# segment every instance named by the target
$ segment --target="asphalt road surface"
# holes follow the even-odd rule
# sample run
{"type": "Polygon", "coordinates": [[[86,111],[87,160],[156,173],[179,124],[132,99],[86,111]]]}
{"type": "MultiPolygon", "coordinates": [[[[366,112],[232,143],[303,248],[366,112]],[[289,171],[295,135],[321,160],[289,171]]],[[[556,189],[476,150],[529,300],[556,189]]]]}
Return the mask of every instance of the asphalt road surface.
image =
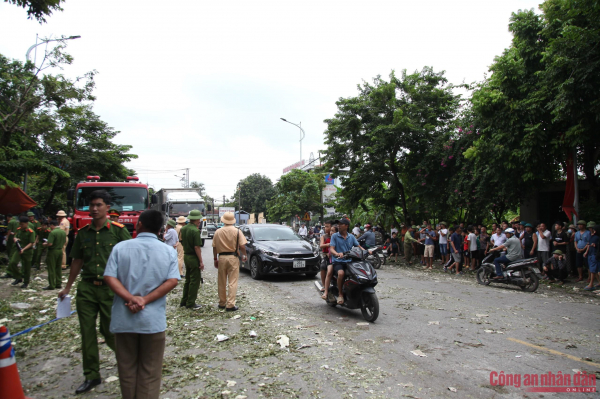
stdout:
{"type": "MultiPolygon", "coordinates": [[[[239,312],[225,312],[217,310],[216,273],[212,260],[211,241],[207,241],[202,253],[205,262],[204,283],[198,301],[204,307],[196,312],[178,307],[183,282],[170,294],[167,301],[168,325],[161,398],[318,398],[438,398],[480,398],[597,397],[598,393],[539,393],[526,391],[524,375],[559,374],[574,376],[578,371],[600,376],[600,296],[574,289],[572,284],[562,287],[542,285],[536,293],[525,293],[516,287],[477,285],[474,275],[451,276],[438,270],[428,272],[400,264],[384,265],[378,272],[380,284],[376,287],[381,313],[375,323],[365,323],[360,311],[328,307],[314,288],[314,280],[303,276],[273,276],[255,282],[246,270],[240,273],[238,297],[239,312]],[[519,387],[494,385],[500,372],[523,377],[519,387]],[[217,334],[225,334],[229,339],[221,342],[215,340],[217,334]]],[[[74,397],[74,390],[82,381],[80,344],[77,319],[73,317],[56,322],[15,339],[15,347],[22,381],[29,397],[74,397]]],[[[44,308],[51,309],[56,293],[43,291],[45,270],[35,273],[29,292],[24,293],[2,280],[0,305],[11,331],[18,331],[44,319],[44,308]],[[12,309],[8,304],[14,302],[32,303],[28,310],[12,309]]],[[[114,353],[101,344],[101,372],[105,382],[85,397],[120,398],[114,353]]]]}

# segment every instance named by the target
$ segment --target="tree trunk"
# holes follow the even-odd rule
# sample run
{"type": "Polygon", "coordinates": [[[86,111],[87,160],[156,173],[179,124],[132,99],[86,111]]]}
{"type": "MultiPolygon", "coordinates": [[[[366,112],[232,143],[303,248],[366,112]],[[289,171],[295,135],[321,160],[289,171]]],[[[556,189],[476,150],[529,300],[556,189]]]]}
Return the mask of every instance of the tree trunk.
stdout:
{"type": "Polygon", "coordinates": [[[50,194],[46,202],[43,207],[43,213],[47,215],[49,211],[49,208],[51,205],[55,196],[56,192],[58,188],[61,184],[61,178],[57,178],[51,189],[50,194]]]}

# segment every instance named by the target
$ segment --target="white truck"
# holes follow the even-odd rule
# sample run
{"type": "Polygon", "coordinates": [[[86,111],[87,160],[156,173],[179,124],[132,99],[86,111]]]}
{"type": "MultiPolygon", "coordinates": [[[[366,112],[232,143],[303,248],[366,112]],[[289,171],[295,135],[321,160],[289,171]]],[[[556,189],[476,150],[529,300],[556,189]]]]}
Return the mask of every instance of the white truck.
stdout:
{"type": "MultiPolygon", "coordinates": [[[[159,210],[163,215],[165,225],[168,220],[176,220],[179,216],[187,217],[190,211],[195,210],[201,211],[202,215],[206,215],[206,210],[205,202],[197,190],[188,188],[164,188],[156,192],[158,199],[157,203],[153,205],[153,209],[159,210]]],[[[208,232],[206,228],[206,219],[203,218],[200,228],[203,247],[205,239],[208,239],[208,232]]]]}

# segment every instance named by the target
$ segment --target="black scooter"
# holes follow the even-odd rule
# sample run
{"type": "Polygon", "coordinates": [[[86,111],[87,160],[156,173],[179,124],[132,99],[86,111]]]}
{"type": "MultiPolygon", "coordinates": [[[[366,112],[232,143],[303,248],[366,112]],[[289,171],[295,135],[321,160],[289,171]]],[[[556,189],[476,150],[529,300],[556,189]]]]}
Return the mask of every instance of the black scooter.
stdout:
{"type": "Polygon", "coordinates": [[[530,292],[536,291],[539,285],[539,278],[537,274],[540,270],[536,267],[538,262],[536,258],[532,258],[520,259],[509,263],[503,268],[504,272],[504,279],[493,279],[496,275],[495,270],[495,266],[493,263],[495,253],[491,253],[483,259],[481,267],[477,270],[477,280],[479,284],[488,285],[491,283],[498,283],[519,286],[523,291],[530,292]]]}
{"type": "MultiPolygon", "coordinates": [[[[379,302],[374,288],[377,284],[377,274],[370,262],[367,261],[368,251],[364,251],[357,247],[343,254],[345,259],[351,259],[351,262],[346,264],[345,277],[343,287],[343,292],[344,302],[341,306],[350,309],[361,309],[362,314],[366,321],[373,322],[378,318],[379,312],[379,302]]],[[[337,275],[334,273],[328,292],[327,304],[333,307],[337,306],[337,298],[339,295],[337,283],[337,275]]],[[[319,280],[314,282],[320,296],[323,288],[319,280]]]]}

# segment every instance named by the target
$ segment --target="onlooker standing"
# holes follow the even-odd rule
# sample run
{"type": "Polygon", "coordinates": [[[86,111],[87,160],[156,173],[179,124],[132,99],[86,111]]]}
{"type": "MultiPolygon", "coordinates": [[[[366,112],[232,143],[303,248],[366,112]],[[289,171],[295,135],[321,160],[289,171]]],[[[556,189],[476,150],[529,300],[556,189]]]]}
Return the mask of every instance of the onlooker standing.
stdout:
{"type": "Polygon", "coordinates": [[[171,247],[176,251],[177,250],[177,246],[179,242],[178,235],[175,229],[177,225],[175,221],[173,220],[169,220],[166,226],[166,230],[164,236],[164,243],[171,247]]]}
{"type": "Polygon", "coordinates": [[[114,246],[107,263],[104,273],[104,281],[115,294],[112,306],[112,317],[109,330],[115,336],[116,355],[121,392],[124,399],[159,398],[162,375],[162,368],[165,345],[166,315],[166,295],[178,284],[179,276],[176,252],[173,248],[159,241],[157,237],[163,222],[162,214],[155,210],[146,210],[140,216],[136,227],[137,235],[135,239],[122,242],[114,246]]]}
{"type": "Polygon", "coordinates": [[[186,220],[185,216],[179,216],[176,221],[177,225],[175,228],[178,235],[177,253],[178,255],[178,265],[180,273],[181,278],[185,277],[184,253],[182,242],[181,244],[181,233],[180,235],[181,228],[185,226],[186,220]]]}
{"type": "Polygon", "coordinates": [[[475,230],[473,226],[468,226],[467,230],[469,234],[468,233],[467,239],[469,244],[470,260],[471,258],[470,269],[472,271],[476,270],[477,266],[478,256],[477,237],[474,232],[475,230]]]}
{"type": "Polygon", "coordinates": [[[411,262],[413,251],[412,245],[413,243],[417,243],[420,241],[413,238],[411,233],[416,229],[416,226],[412,226],[406,231],[404,239],[404,248],[405,258],[408,264],[410,265],[413,263],[411,262]]]}
{"type": "Polygon", "coordinates": [[[576,257],[575,237],[575,233],[577,230],[574,224],[570,224],[568,227],[567,234],[569,241],[567,247],[567,253],[566,255],[567,263],[571,276],[577,276],[576,257]]]}
{"type": "Polygon", "coordinates": [[[429,269],[433,269],[433,260],[435,247],[435,243],[437,239],[437,233],[432,229],[430,224],[427,225],[425,242],[424,256],[426,263],[426,267],[429,269]]]}
{"type": "Polygon", "coordinates": [[[558,285],[563,285],[568,274],[566,260],[562,251],[560,250],[556,250],[551,254],[553,254],[546,262],[543,266],[543,270],[550,280],[550,282],[554,282],[556,278],[560,281],[558,285]]]}
{"type": "MultiPolygon", "coordinates": [[[[491,242],[493,247],[497,247],[502,246],[507,239],[501,227],[497,227],[494,234],[491,235],[490,242],[491,242]]],[[[495,257],[498,257],[502,255],[497,251],[493,251],[496,252],[495,257]]],[[[490,249],[488,252],[492,251],[490,249]]]]}
{"type": "Polygon", "coordinates": [[[325,292],[325,285],[326,277],[331,266],[331,258],[329,254],[329,250],[331,238],[331,233],[332,221],[326,221],[324,224],[324,230],[320,237],[321,261],[320,266],[321,278],[323,287],[320,292],[325,292]]]}
{"type": "Polygon", "coordinates": [[[48,248],[46,259],[48,278],[48,286],[42,289],[47,290],[57,289],[61,288],[61,274],[62,249],[67,238],[65,232],[58,225],[58,221],[53,220],[49,222],[52,229],[48,236],[47,241],[43,243],[43,247],[48,248]]]}
{"type": "Polygon", "coordinates": [[[538,242],[538,246],[537,248],[538,252],[537,257],[539,263],[543,265],[548,260],[550,252],[550,241],[552,236],[550,231],[546,230],[546,226],[545,223],[540,223],[538,227],[537,236],[538,242]]]}
{"type": "Polygon", "coordinates": [[[391,237],[395,231],[396,235],[398,233],[398,229],[394,227],[396,226],[392,224],[391,226],[390,235],[391,237]]]}
{"type": "Polygon", "coordinates": [[[487,233],[487,229],[484,225],[480,229],[479,239],[480,243],[479,256],[479,260],[482,261],[483,259],[487,254],[489,245],[489,241],[490,237],[487,233]]]}
{"type": "Polygon", "coordinates": [[[306,237],[308,233],[307,228],[305,225],[306,224],[302,224],[298,231],[298,235],[299,235],[303,238],[305,238],[306,237]]]}
{"type": "Polygon", "coordinates": [[[461,257],[463,241],[461,234],[461,230],[460,227],[454,228],[452,227],[448,230],[451,234],[449,242],[450,246],[450,254],[454,262],[448,268],[444,267],[444,271],[452,270],[454,267],[456,273],[458,273],[460,264],[462,261],[462,255],[461,257]]]}
{"type": "Polygon", "coordinates": [[[67,259],[66,248],[69,242],[68,235],[69,237],[70,224],[67,218],[67,214],[62,210],[59,210],[56,215],[59,223],[59,227],[66,233],[67,239],[63,247],[62,269],[67,269],[67,259]]]}
{"type": "Polygon", "coordinates": [[[578,282],[583,280],[583,269],[587,263],[587,259],[583,256],[589,244],[591,238],[591,234],[586,228],[586,222],[583,220],[579,220],[577,224],[578,230],[575,234],[576,254],[576,263],[579,276],[578,282]]]}
{"type": "Polygon", "coordinates": [[[246,262],[246,250],[245,245],[247,241],[245,237],[238,228],[234,227],[235,221],[234,213],[227,212],[221,217],[221,221],[225,226],[215,232],[212,243],[215,267],[218,267],[218,290],[219,302],[218,307],[227,311],[237,311],[236,301],[236,297],[239,273],[239,250],[242,254],[242,262],[246,262]]]}
{"type": "Polygon", "coordinates": [[[439,243],[440,253],[442,260],[442,264],[445,265],[448,261],[449,254],[448,253],[448,232],[446,222],[440,222],[439,239],[439,243]]]}
{"type": "Polygon", "coordinates": [[[561,250],[563,258],[567,251],[568,242],[568,238],[567,234],[563,230],[563,226],[561,222],[555,222],[555,230],[552,239],[553,246],[553,250],[561,250]]]}
{"type": "Polygon", "coordinates": [[[531,257],[535,257],[535,252],[537,248],[538,238],[537,234],[533,234],[533,224],[527,223],[521,239],[523,254],[525,258],[531,257]]]}
{"type": "Polygon", "coordinates": [[[589,227],[591,233],[590,240],[586,252],[583,256],[588,259],[589,272],[590,270],[589,284],[583,289],[590,291],[600,288],[600,265],[598,261],[598,252],[600,245],[600,237],[598,234],[598,227],[595,225],[589,227]],[[599,285],[594,285],[594,279],[598,280],[599,285]]]}
{"type": "Polygon", "coordinates": [[[394,256],[394,261],[396,264],[398,256],[399,252],[399,246],[400,246],[397,232],[394,232],[389,240],[390,248],[389,255],[391,261],[391,257],[394,256]]]}

